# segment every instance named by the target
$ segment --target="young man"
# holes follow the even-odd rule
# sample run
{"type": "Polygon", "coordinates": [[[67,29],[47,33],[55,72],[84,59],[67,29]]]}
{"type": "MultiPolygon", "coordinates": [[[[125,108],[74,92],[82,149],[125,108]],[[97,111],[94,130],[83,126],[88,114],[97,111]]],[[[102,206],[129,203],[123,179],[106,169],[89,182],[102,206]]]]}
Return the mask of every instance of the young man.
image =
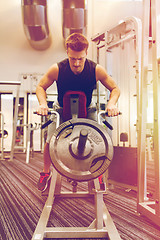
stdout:
{"type": "MultiPolygon", "coordinates": [[[[114,81],[107,73],[105,69],[101,66],[88,59],[87,60],[88,41],[84,35],[77,33],[72,33],[66,40],[65,45],[68,57],[68,58],[58,63],[52,65],[47,72],[42,78],[39,83],[36,90],[36,94],[39,102],[39,107],[36,112],[40,115],[48,115],[48,109],[46,97],[46,91],[48,87],[52,85],[54,81],[56,81],[58,92],[58,98],[56,103],[54,103],[53,110],[62,109],[63,105],[63,97],[65,93],[70,90],[77,91],[82,91],[85,93],[87,100],[87,118],[96,120],[95,112],[91,111],[92,106],[93,108],[92,97],[92,93],[96,85],[96,82],[99,81],[110,91],[110,96],[109,100],[107,104],[106,110],[109,116],[116,116],[119,112],[116,106],[116,104],[120,94],[120,90],[114,81]]],[[[44,149],[44,165],[43,172],[40,173],[40,178],[38,184],[38,189],[43,192],[46,188],[49,180],[51,176],[50,169],[51,162],[49,152],[49,142],[53,132],[55,128],[55,124],[53,123],[48,126],[48,134],[44,149]]]]}

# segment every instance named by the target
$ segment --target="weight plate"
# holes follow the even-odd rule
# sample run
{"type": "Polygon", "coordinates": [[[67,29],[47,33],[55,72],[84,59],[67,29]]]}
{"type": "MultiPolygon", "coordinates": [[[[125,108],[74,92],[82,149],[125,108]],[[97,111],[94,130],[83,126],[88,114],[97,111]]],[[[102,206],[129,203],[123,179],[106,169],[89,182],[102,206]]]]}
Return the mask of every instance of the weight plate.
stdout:
{"type": "Polygon", "coordinates": [[[58,172],[62,175],[68,178],[78,181],[88,181],[96,178],[105,172],[110,164],[113,157],[113,146],[112,141],[106,130],[100,125],[96,122],[89,119],[78,118],[76,119],[72,119],[61,124],[55,131],[51,139],[49,148],[51,160],[53,165],[58,172]],[[84,150],[81,152],[78,151],[78,146],[80,134],[84,129],[87,133],[87,138],[85,144],[84,150]]]}

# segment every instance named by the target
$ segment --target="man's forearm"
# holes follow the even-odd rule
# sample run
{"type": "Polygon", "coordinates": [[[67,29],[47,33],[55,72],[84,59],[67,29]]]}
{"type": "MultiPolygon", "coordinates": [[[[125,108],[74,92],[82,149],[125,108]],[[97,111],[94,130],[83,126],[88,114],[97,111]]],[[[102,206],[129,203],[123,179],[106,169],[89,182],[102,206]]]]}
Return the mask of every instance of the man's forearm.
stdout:
{"type": "Polygon", "coordinates": [[[110,94],[110,97],[108,102],[112,104],[116,104],[120,95],[120,91],[119,88],[116,88],[112,90],[110,94]]]}
{"type": "Polygon", "coordinates": [[[46,91],[40,86],[37,86],[36,91],[36,95],[38,99],[40,105],[47,105],[46,91]]]}

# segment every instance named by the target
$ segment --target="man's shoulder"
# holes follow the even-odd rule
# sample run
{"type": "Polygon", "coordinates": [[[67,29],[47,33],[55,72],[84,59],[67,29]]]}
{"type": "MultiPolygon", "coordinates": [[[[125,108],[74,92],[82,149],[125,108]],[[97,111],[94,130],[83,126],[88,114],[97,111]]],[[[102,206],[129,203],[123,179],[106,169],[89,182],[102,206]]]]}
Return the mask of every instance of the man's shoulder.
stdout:
{"type": "Polygon", "coordinates": [[[58,67],[64,66],[68,64],[68,62],[69,62],[67,58],[65,59],[64,59],[61,61],[57,63],[58,67]]]}
{"type": "Polygon", "coordinates": [[[89,62],[94,63],[96,62],[90,59],[91,58],[87,58],[85,59],[89,62]]]}
{"type": "Polygon", "coordinates": [[[97,63],[92,60],[87,58],[86,61],[87,64],[91,67],[95,68],[97,64],[97,63]]]}

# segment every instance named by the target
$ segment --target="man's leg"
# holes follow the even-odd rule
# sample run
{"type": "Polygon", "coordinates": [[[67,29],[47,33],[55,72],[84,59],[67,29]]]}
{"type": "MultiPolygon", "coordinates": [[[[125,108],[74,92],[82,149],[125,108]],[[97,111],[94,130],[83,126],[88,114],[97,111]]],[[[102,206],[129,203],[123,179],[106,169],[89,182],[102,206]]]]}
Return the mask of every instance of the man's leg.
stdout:
{"type": "MultiPolygon", "coordinates": [[[[41,192],[45,191],[48,185],[48,183],[51,177],[50,167],[51,165],[51,160],[49,150],[49,143],[54,131],[55,131],[56,127],[56,121],[54,117],[53,116],[53,121],[52,123],[48,125],[47,138],[46,142],[44,146],[43,160],[44,162],[43,172],[40,172],[40,177],[37,186],[38,186],[38,190],[43,191],[41,192]]],[[[55,111],[59,110],[58,111],[60,115],[60,125],[62,121],[62,109],[56,101],[53,105],[53,110],[55,111]]],[[[52,119],[52,116],[51,117],[52,119]]]]}
{"type": "Polygon", "coordinates": [[[52,174],[51,175],[50,169],[51,161],[49,151],[49,144],[50,143],[46,142],[44,148],[43,158],[44,162],[43,172],[40,172],[40,176],[39,180],[37,184],[38,190],[43,191],[41,192],[45,191],[48,185],[48,183],[50,179],[52,174]]]}
{"type": "Polygon", "coordinates": [[[97,111],[96,104],[92,102],[91,103],[88,107],[87,110],[87,118],[92,120],[97,121],[98,120],[97,115],[97,111]]]}
{"type": "MultiPolygon", "coordinates": [[[[97,113],[96,104],[92,102],[89,106],[87,110],[87,118],[93,120],[97,122],[98,120],[97,113]]],[[[105,190],[105,186],[103,178],[103,175],[101,175],[97,178],[99,179],[100,188],[101,190],[105,190]]]]}
{"type": "Polygon", "coordinates": [[[51,162],[49,151],[49,144],[50,143],[46,142],[44,147],[44,151],[43,155],[44,165],[43,172],[40,173],[40,177],[37,185],[38,186],[38,190],[43,191],[41,192],[45,191],[48,185],[48,181],[50,180],[51,176],[50,168],[51,162]]]}
{"type": "Polygon", "coordinates": [[[44,151],[43,155],[44,165],[43,172],[45,173],[49,173],[50,172],[51,160],[49,152],[49,143],[46,142],[44,146],[44,151]]]}

